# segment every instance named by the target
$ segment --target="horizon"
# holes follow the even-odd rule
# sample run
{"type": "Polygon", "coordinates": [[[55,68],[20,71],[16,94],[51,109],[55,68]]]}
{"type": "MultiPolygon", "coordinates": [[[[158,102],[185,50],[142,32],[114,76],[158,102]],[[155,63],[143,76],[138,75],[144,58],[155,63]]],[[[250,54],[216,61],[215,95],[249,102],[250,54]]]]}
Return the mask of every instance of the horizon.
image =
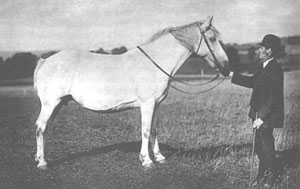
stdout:
{"type": "MultiPolygon", "coordinates": [[[[3,52],[8,52],[8,53],[12,52],[16,53],[21,52],[27,53],[25,52],[43,52],[58,51],[65,50],[63,49],[41,49],[25,50],[15,49],[17,50],[7,49],[1,49],[1,46],[0,49],[0,53],[3,52]]],[[[135,48],[133,47],[128,48],[128,47],[124,45],[119,45],[121,46],[110,47],[112,48],[106,48],[102,46],[97,47],[94,49],[83,49],[81,50],[89,51],[98,50],[99,48],[103,48],[104,51],[109,51],[115,48],[125,47],[128,51],[131,48],[135,48]]],[[[240,46],[253,44],[261,42],[258,40],[254,41],[251,41],[242,43],[234,42],[225,42],[225,45],[236,45],[240,46]]],[[[295,37],[300,36],[300,34],[294,34],[296,35],[278,36],[281,39],[292,37],[295,37]]],[[[69,49],[77,49],[75,48],[66,48],[69,49]]],[[[135,45],[138,46],[139,44],[135,45]]]]}
{"type": "Polygon", "coordinates": [[[198,0],[191,0],[187,1],[175,0],[171,3],[163,0],[131,0],[127,1],[117,0],[106,1],[92,0],[72,0],[68,1],[58,0],[44,0],[42,3],[31,0],[24,1],[17,0],[4,1],[0,6],[1,15],[0,22],[0,51],[21,51],[19,52],[43,51],[69,48],[87,50],[95,50],[101,47],[105,49],[110,49],[123,46],[129,49],[144,42],[156,32],[167,27],[184,25],[196,21],[203,20],[209,15],[214,16],[213,24],[222,34],[224,43],[234,43],[241,44],[259,42],[266,33],[273,33],[281,37],[300,35],[300,27],[299,23],[300,13],[300,2],[297,0],[291,0],[287,2],[268,0],[263,1],[257,0],[250,1],[246,0],[204,0],[199,2],[198,0]]]}
{"type": "MultiPolygon", "coordinates": [[[[1,57],[1,53],[5,52],[10,53],[29,53],[36,52],[40,53],[42,52],[44,53],[54,51],[60,51],[65,49],[50,49],[38,50],[40,49],[32,50],[6,50],[0,49],[0,55],[1,57]]],[[[95,49],[83,49],[86,51],[94,51],[99,49],[100,48],[101,48],[105,51],[110,51],[115,48],[125,47],[128,51],[129,50],[131,49],[123,45],[119,46],[113,47],[109,49],[104,48],[106,47],[99,46],[99,47],[95,49]]],[[[239,43],[233,42],[229,43],[225,43],[225,45],[234,45],[241,46],[255,44],[261,42],[259,41],[252,41],[254,42],[239,43]]],[[[300,37],[300,34],[296,35],[284,36],[279,36],[279,37],[281,40],[284,39],[291,37],[300,37]]],[[[137,46],[139,45],[138,43],[137,46]]],[[[133,48],[135,47],[130,47],[133,48]]]]}

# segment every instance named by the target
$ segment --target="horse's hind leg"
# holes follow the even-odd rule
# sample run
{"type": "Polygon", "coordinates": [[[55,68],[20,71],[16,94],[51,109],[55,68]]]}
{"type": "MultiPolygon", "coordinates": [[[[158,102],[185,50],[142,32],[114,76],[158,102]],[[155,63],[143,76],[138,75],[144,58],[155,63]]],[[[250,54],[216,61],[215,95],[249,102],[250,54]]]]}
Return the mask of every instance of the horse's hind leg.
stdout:
{"type": "Polygon", "coordinates": [[[41,169],[47,169],[47,163],[44,158],[44,137],[43,135],[46,128],[47,123],[51,116],[53,112],[56,107],[60,102],[60,100],[45,101],[41,100],[41,109],[40,113],[36,122],[37,130],[36,128],[36,133],[37,151],[35,156],[35,160],[39,162],[38,163],[37,167],[41,169]]]}
{"type": "Polygon", "coordinates": [[[152,142],[152,146],[154,157],[156,162],[163,163],[167,162],[166,161],[166,158],[161,154],[159,146],[158,137],[158,132],[159,116],[159,105],[157,105],[153,118],[153,122],[151,132],[151,136],[152,136],[154,140],[154,145],[152,142]]]}

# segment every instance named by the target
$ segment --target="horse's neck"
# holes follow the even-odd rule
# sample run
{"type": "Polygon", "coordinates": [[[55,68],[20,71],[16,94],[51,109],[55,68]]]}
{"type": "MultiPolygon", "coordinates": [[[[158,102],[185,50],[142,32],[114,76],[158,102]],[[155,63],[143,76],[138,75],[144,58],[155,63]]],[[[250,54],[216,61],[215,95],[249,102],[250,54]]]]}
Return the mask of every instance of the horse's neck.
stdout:
{"type": "Polygon", "coordinates": [[[143,47],[142,47],[151,58],[165,71],[171,75],[175,75],[175,74],[181,67],[187,59],[188,59],[192,52],[190,52],[187,48],[183,46],[171,35],[167,35],[151,43],[143,45],[143,47]]]}

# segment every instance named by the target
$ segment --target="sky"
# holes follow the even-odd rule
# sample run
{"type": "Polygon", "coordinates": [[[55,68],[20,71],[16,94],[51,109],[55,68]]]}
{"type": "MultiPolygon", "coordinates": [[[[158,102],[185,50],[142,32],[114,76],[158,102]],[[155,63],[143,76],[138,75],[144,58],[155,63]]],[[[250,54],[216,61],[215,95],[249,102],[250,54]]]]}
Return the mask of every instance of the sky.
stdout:
{"type": "Polygon", "coordinates": [[[281,37],[296,35],[300,34],[300,0],[237,0],[1,0],[0,9],[0,50],[17,51],[52,50],[59,50],[69,48],[87,50],[95,50],[101,47],[106,50],[122,46],[129,48],[134,47],[144,42],[156,32],[170,26],[179,26],[203,20],[210,15],[214,17],[213,24],[222,34],[223,41],[226,43],[245,43],[261,41],[262,37],[268,33],[273,33],[281,37]]]}

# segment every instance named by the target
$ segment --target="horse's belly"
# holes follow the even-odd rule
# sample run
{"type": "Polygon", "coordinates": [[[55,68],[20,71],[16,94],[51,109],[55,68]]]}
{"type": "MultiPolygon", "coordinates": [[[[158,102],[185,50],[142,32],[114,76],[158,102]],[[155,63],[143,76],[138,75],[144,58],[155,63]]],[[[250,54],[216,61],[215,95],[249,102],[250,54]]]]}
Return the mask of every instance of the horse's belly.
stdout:
{"type": "Polygon", "coordinates": [[[124,91],[120,90],[112,90],[114,89],[107,90],[99,88],[100,89],[92,88],[94,89],[89,88],[85,90],[84,86],[78,90],[74,90],[72,93],[72,96],[74,99],[76,101],[84,107],[94,110],[99,111],[103,110],[104,111],[109,111],[127,109],[129,108],[138,107],[139,105],[138,101],[133,92],[132,92],[128,90],[124,91]]]}
{"type": "Polygon", "coordinates": [[[83,103],[83,104],[79,102],[82,106],[88,109],[96,111],[112,112],[116,111],[120,111],[132,108],[139,107],[139,103],[137,101],[117,102],[104,103],[99,101],[98,103],[92,102],[87,102],[83,103]]]}

